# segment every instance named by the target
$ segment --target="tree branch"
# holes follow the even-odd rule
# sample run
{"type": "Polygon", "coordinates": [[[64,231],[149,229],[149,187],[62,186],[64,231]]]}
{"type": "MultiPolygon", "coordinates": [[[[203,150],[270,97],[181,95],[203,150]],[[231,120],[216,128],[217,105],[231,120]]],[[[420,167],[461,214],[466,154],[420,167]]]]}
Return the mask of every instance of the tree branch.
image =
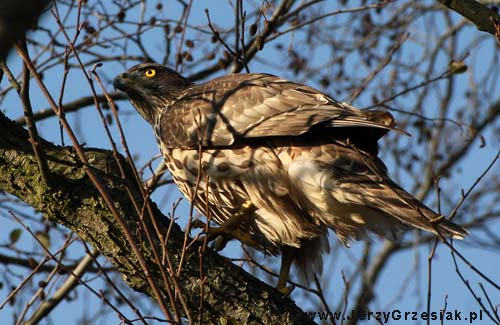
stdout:
{"type": "Polygon", "coordinates": [[[487,32],[496,36],[497,30],[492,20],[495,20],[497,24],[500,23],[500,16],[494,11],[490,9],[484,5],[474,0],[438,0],[438,2],[461,15],[467,19],[477,27],[479,31],[487,32]]]}
{"type": "MultiPolygon", "coordinates": [[[[27,131],[0,114],[0,189],[18,197],[43,214],[49,220],[66,226],[106,256],[117,269],[131,288],[154,297],[145,275],[130,247],[124,239],[119,225],[96,188],[85,172],[83,164],[77,159],[73,148],[56,146],[41,139],[40,144],[45,152],[53,181],[50,189],[42,181],[27,131]]],[[[313,323],[306,316],[291,300],[283,298],[278,292],[207,248],[203,257],[203,268],[206,278],[199,280],[200,268],[199,244],[195,243],[186,251],[182,251],[184,234],[175,223],[169,231],[170,220],[152,203],[155,221],[163,234],[169,233],[165,247],[175,270],[180,258],[184,254],[183,270],[176,280],[184,297],[195,315],[199,310],[200,300],[204,302],[201,320],[205,323],[233,322],[238,323],[275,323],[302,324],[313,323]],[[200,296],[200,286],[204,291],[200,296]]],[[[160,270],[168,267],[155,264],[148,241],[144,241],[146,230],[155,234],[152,220],[140,219],[129,197],[130,192],[137,202],[144,202],[139,189],[134,185],[132,171],[121,156],[122,166],[128,166],[124,173],[131,177],[124,180],[116,162],[116,155],[110,151],[86,148],[84,153],[93,166],[89,166],[105,185],[117,208],[134,235],[155,279],[160,282],[160,270]],[[150,230],[137,227],[142,223],[150,230]]],[[[164,283],[157,283],[163,294],[167,296],[164,283]]],[[[156,249],[162,250],[161,244],[162,240],[158,240],[156,249]]]]}
{"type": "MultiPolygon", "coordinates": [[[[105,95],[101,94],[95,96],[85,96],[71,102],[62,105],[65,113],[75,112],[87,106],[94,105],[96,100],[100,103],[107,103],[107,99],[105,95]]],[[[45,108],[33,113],[33,120],[38,121],[46,119],[52,117],[56,115],[53,109],[49,107],[50,108],[45,108]]],[[[114,100],[122,100],[127,98],[123,93],[115,91],[108,94],[109,97],[114,100]]],[[[26,118],[27,117],[23,116],[16,119],[16,123],[22,125],[26,125],[26,118]]],[[[103,108],[107,108],[105,105],[103,108]]]]}

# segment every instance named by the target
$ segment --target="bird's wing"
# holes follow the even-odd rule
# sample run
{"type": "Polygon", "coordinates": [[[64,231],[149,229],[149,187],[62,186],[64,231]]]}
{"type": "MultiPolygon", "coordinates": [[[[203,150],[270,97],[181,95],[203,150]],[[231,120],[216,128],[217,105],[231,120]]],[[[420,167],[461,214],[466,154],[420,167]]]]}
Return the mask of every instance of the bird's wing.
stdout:
{"type": "Polygon", "coordinates": [[[362,111],[346,104],[341,103],[313,88],[295,83],[268,74],[242,74],[222,77],[190,88],[178,99],[163,111],[158,124],[162,142],[169,147],[222,146],[232,145],[238,139],[301,135],[309,131],[314,127],[364,127],[386,129],[394,129],[394,120],[390,114],[378,111],[378,114],[362,111]]]}

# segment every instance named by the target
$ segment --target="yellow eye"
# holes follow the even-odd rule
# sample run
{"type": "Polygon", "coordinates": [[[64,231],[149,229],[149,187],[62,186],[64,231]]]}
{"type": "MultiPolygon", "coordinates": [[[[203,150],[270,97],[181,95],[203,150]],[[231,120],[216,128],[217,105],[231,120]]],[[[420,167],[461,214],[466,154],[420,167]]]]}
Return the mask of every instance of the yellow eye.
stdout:
{"type": "Polygon", "coordinates": [[[149,78],[154,77],[156,73],[156,70],[154,69],[149,69],[145,71],[144,75],[149,78]]]}

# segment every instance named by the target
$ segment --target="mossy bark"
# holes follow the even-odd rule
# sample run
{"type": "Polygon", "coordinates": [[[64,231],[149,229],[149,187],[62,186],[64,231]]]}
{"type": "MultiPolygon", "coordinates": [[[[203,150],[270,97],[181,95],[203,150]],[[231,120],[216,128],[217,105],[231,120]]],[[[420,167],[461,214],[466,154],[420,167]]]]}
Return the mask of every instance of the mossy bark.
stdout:
{"type": "MultiPolygon", "coordinates": [[[[0,189],[19,198],[43,214],[48,220],[64,225],[101,252],[121,273],[129,286],[150,296],[154,296],[142,270],[116,219],[87,175],[84,168],[71,147],[61,147],[42,140],[41,146],[45,153],[50,171],[50,188],[42,180],[27,132],[0,113],[0,189]]],[[[211,250],[206,250],[203,259],[204,274],[207,278],[203,286],[203,294],[200,294],[199,246],[195,244],[187,250],[181,273],[177,281],[194,318],[198,319],[200,299],[204,301],[203,314],[201,319],[203,323],[261,323],[306,324],[311,322],[307,317],[291,300],[284,298],[273,288],[260,281],[211,250]]],[[[144,229],[136,226],[141,223],[130,198],[130,193],[138,203],[144,201],[130,170],[123,157],[117,157],[110,151],[87,148],[85,152],[92,169],[100,178],[135,238],[158,286],[167,297],[166,288],[159,271],[161,266],[154,262],[144,229]],[[118,158],[126,168],[123,178],[117,163],[118,158]]],[[[166,247],[175,270],[182,253],[184,234],[174,223],[166,247]]],[[[151,203],[154,219],[162,233],[166,233],[170,220],[151,203]]],[[[150,218],[144,222],[150,233],[156,234],[150,218]]],[[[156,249],[161,252],[159,239],[156,249]]]]}

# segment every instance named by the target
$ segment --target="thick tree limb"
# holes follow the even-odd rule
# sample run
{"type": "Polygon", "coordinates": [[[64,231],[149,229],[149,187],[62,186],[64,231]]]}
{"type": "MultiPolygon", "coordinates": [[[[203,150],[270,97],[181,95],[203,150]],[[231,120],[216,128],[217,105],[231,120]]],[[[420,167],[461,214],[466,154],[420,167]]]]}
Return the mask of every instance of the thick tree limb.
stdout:
{"type": "Polygon", "coordinates": [[[494,11],[490,9],[484,5],[474,0],[438,0],[438,2],[461,15],[467,19],[471,22],[481,31],[487,32],[496,36],[497,30],[492,20],[493,19],[498,25],[500,22],[500,15],[494,11]]]}
{"type": "MultiPolygon", "coordinates": [[[[42,140],[41,145],[45,152],[50,170],[52,185],[50,190],[42,180],[27,132],[0,113],[0,189],[18,197],[46,216],[46,218],[69,228],[100,251],[123,275],[124,280],[134,289],[152,296],[151,290],[147,283],[145,275],[121,232],[120,227],[97,190],[86,174],[83,165],[77,160],[72,147],[59,147],[42,140]]],[[[204,282],[202,296],[201,292],[199,245],[194,244],[185,252],[182,271],[176,280],[191,311],[197,317],[201,298],[204,302],[202,323],[272,323],[301,324],[312,323],[306,316],[291,300],[283,298],[277,291],[252,276],[226,259],[207,249],[203,257],[204,282]]],[[[145,223],[151,233],[155,233],[150,220],[139,220],[128,194],[132,193],[137,202],[143,202],[139,189],[122,177],[113,152],[87,148],[85,152],[93,170],[106,186],[118,209],[135,235],[154,278],[160,282],[159,265],[155,264],[147,241],[141,241],[146,232],[137,225],[145,223]]],[[[182,251],[184,233],[174,223],[166,244],[167,252],[176,270],[182,251]]],[[[155,219],[162,232],[166,234],[170,221],[152,203],[155,219]]],[[[163,283],[158,284],[166,297],[166,289],[163,283]]],[[[133,179],[131,170],[125,170],[127,174],[133,179]]],[[[162,250],[159,239],[157,250],[162,250]]]]}
{"type": "Polygon", "coordinates": [[[5,60],[10,49],[14,42],[24,37],[26,30],[34,25],[37,19],[41,14],[44,8],[48,6],[50,0],[19,0],[15,1],[0,1],[0,61],[5,60]]]}

